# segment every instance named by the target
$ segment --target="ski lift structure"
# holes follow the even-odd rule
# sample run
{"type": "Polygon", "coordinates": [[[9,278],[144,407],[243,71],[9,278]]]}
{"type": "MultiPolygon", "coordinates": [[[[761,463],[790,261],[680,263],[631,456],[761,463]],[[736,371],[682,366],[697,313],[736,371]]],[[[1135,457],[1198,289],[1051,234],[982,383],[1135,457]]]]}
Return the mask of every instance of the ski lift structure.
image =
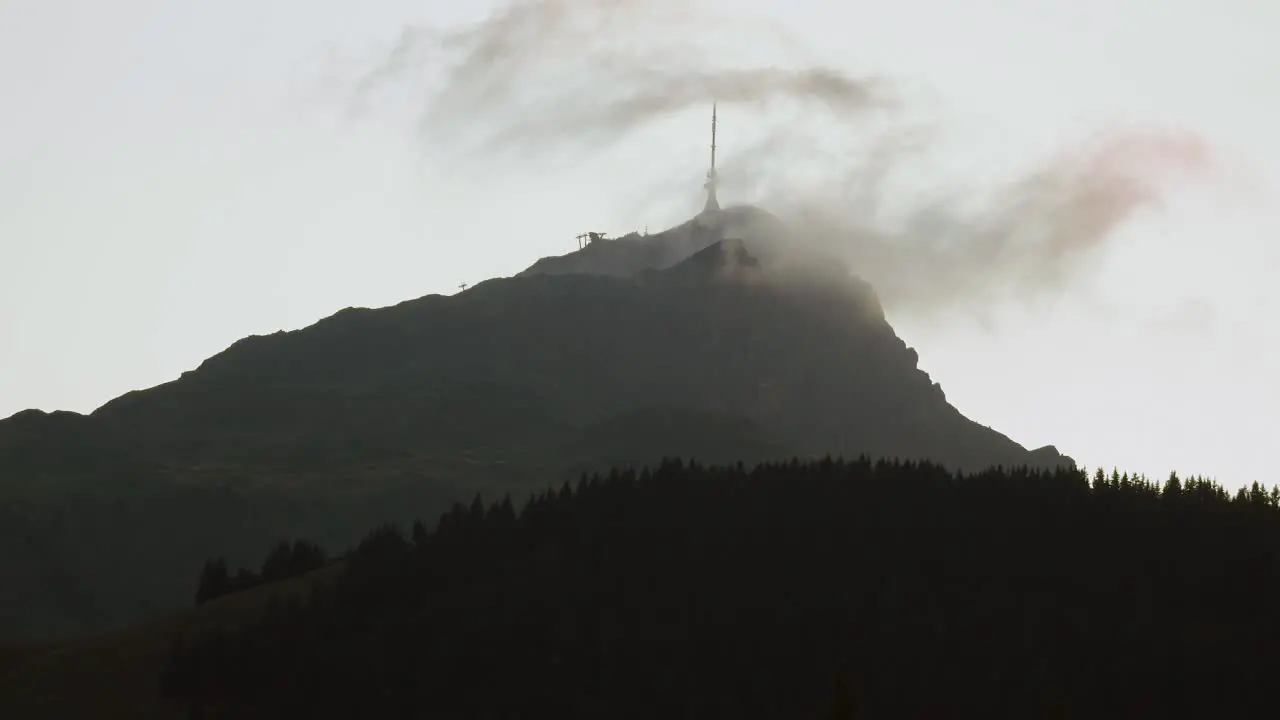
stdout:
{"type": "Polygon", "coordinates": [[[608,233],[602,232],[585,232],[576,236],[579,246],[579,251],[590,245],[595,243],[604,241],[608,239],[608,233]]]}

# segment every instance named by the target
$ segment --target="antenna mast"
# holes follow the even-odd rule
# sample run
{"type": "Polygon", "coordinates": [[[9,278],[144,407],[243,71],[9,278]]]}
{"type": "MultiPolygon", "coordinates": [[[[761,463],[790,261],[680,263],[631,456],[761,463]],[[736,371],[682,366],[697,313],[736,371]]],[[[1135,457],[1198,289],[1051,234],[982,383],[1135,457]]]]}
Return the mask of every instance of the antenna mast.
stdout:
{"type": "Polygon", "coordinates": [[[713,174],[715,170],[716,150],[717,113],[717,103],[713,101],[712,133],[711,146],[711,170],[713,174]]]}
{"type": "Polygon", "coordinates": [[[716,188],[718,181],[716,166],[716,143],[717,121],[717,103],[713,100],[713,110],[711,126],[711,165],[707,175],[707,180],[704,187],[709,191],[703,213],[718,211],[720,208],[716,194],[716,188]]]}

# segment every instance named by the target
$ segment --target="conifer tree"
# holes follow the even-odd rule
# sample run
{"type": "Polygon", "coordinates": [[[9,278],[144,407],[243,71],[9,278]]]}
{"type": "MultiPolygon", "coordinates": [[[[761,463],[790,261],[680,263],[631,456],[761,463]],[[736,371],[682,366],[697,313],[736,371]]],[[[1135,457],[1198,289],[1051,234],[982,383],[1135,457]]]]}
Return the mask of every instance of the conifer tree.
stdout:
{"type": "Polygon", "coordinates": [[[205,563],[200,575],[195,600],[199,604],[226,594],[231,590],[231,584],[227,564],[224,558],[212,558],[205,563]]]}

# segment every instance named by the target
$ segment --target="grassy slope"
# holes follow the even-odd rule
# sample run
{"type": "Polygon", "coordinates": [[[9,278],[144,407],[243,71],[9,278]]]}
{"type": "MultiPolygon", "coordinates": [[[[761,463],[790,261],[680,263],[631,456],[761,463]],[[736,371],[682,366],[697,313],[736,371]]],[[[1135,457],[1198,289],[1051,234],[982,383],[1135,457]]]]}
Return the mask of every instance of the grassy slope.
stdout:
{"type": "Polygon", "coordinates": [[[174,637],[191,630],[215,624],[233,625],[262,613],[270,598],[306,595],[315,582],[334,576],[341,564],[332,564],[311,574],[220,598],[184,612],[134,627],[55,645],[0,647],[0,717],[39,720],[46,718],[185,718],[184,708],[163,700],[158,693],[159,676],[174,637]]]}

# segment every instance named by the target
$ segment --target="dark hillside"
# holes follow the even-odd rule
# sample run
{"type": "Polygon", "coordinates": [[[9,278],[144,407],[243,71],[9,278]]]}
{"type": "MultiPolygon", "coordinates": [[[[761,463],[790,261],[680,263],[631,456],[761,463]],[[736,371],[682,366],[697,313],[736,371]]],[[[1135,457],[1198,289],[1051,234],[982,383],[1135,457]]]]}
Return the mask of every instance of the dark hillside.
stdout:
{"type": "Polygon", "coordinates": [[[1280,668],[1280,491],[1245,490],[1233,499],[1211,481],[1171,479],[1162,486],[1125,475],[991,471],[962,478],[934,466],[863,461],[771,464],[751,470],[666,464],[654,473],[616,473],[536,496],[519,515],[509,504],[459,506],[440,520],[438,532],[407,539],[394,526],[374,531],[359,545],[332,589],[275,612],[248,628],[186,636],[162,677],[169,697],[239,717],[720,717],[753,718],[973,717],[992,718],[1269,717],[1275,712],[1270,680],[1280,668]],[[833,699],[843,694],[847,715],[833,715],[833,699]]]}
{"type": "Polygon", "coordinates": [[[65,720],[73,718],[110,718],[114,720],[178,720],[191,718],[182,703],[164,699],[160,694],[160,674],[169,654],[174,638],[213,627],[233,628],[260,616],[274,603],[307,597],[315,584],[331,581],[342,566],[336,563],[314,572],[220,598],[198,606],[157,617],[139,625],[62,642],[39,645],[0,646],[0,717],[27,720],[65,720]]]}
{"type": "Polygon", "coordinates": [[[870,286],[835,269],[799,271],[786,255],[779,223],[761,210],[726,209],[717,225],[694,220],[665,233],[600,243],[514,278],[489,280],[455,296],[430,296],[375,310],[350,308],[300,330],[243,339],[173,382],[119,396],[90,415],[28,412],[0,422],[0,539],[0,565],[14,569],[22,583],[0,588],[0,638],[41,637],[139,619],[189,593],[189,565],[215,552],[243,553],[289,535],[349,544],[370,521],[400,519],[406,497],[429,509],[482,492],[528,494],[534,483],[618,464],[646,464],[674,454],[727,462],[831,454],[924,458],[956,468],[1072,464],[1051,447],[1031,452],[998,432],[970,421],[949,403],[886,321],[870,286]],[[611,271],[598,272],[591,259],[608,255],[611,271]]]}
{"type": "Polygon", "coordinates": [[[1029,462],[1028,452],[1005,437],[964,419],[916,364],[916,356],[895,334],[859,284],[800,286],[750,280],[759,263],[740,249],[716,244],[664,272],[632,278],[539,275],[486,282],[456,297],[428,297],[378,311],[347,310],[304,330],[244,340],[172,384],[124,396],[98,410],[92,418],[115,431],[143,439],[168,461],[185,463],[324,464],[400,460],[477,447],[512,449],[547,446],[573,429],[646,406],[679,406],[743,415],[800,452],[927,458],[964,469],[1029,462]],[[734,271],[722,270],[727,253],[734,271]]]}
{"type": "Polygon", "coordinates": [[[346,498],[238,491],[231,489],[169,486],[165,489],[63,493],[0,506],[0,645],[21,641],[63,639],[132,623],[189,605],[195,593],[199,564],[216,552],[237,564],[256,568],[266,547],[284,538],[310,537],[329,547],[346,547],[359,538],[360,528],[388,520],[407,522],[424,507],[447,508],[451,500],[471,490],[419,481],[399,489],[346,498]]]}

